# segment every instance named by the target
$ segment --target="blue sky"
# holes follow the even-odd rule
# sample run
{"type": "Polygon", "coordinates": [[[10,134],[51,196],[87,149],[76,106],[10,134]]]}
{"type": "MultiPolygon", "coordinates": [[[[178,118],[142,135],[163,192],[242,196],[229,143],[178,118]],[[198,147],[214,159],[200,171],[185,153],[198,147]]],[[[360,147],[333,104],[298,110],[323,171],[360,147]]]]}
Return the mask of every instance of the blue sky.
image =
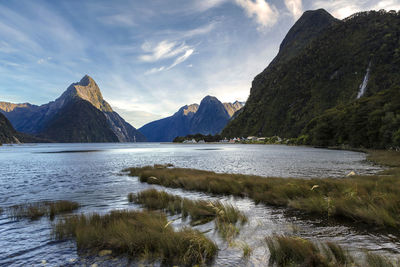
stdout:
{"type": "Polygon", "coordinates": [[[55,99],[71,84],[87,74],[93,77],[101,88],[104,97],[116,111],[137,128],[147,122],[170,115],[185,104],[198,103],[205,95],[214,95],[224,102],[247,99],[253,78],[264,69],[277,53],[280,43],[297,18],[306,10],[324,8],[336,17],[343,18],[359,10],[400,9],[400,0],[314,0],[153,0],[149,1],[99,0],[0,0],[0,101],[25,102],[43,104],[55,99]]]}

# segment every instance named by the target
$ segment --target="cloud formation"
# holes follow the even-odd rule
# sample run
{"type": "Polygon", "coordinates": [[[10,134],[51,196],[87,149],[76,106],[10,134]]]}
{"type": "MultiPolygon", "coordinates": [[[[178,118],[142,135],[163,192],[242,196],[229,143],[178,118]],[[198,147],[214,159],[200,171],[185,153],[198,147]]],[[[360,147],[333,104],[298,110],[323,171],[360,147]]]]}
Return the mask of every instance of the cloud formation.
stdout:
{"type": "Polygon", "coordinates": [[[275,6],[270,4],[264,0],[235,0],[235,3],[244,9],[248,17],[254,18],[256,22],[260,25],[259,29],[271,27],[278,21],[279,13],[275,6]]]}
{"type": "Polygon", "coordinates": [[[188,59],[193,53],[195,51],[193,47],[186,45],[184,42],[180,43],[175,42],[171,42],[167,40],[163,40],[154,46],[147,42],[142,45],[142,50],[148,53],[143,55],[139,56],[139,59],[144,62],[155,62],[171,58],[175,58],[173,62],[170,65],[153,68],[145,73],[150,74],[162,71],[171,69],[181,63],[188,59]]]}
{"type": "Polygon", "coordinates": [[[331,14],[337,18],[342,19],[347,17],[357,12],[369,10],[378,10],[382,9],[389,10],[400,10],[400,0],[382,0],[378,1],[360,0],[356,1],[352,0],[337,0],[333,1],[329,0],[318,0],[313,3],[313,8],[324,8],[328,10],[331,14]]]}
{"type": "Polygon", "coordinates": [[[302,14],[303,13],[302,0],[286,0],[284,1],[287,8],[291,13],[295,20],[297,20],[302,14]]]}

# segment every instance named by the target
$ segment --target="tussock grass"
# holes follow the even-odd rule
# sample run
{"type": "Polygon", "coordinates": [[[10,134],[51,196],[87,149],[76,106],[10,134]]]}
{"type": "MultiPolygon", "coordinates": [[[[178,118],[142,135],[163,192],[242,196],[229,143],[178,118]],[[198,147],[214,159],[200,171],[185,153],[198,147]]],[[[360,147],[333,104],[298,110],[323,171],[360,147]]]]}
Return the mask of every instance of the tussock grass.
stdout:
{"type": "Polygon", "coordinates": [[[398,259],[397,263],[392,262],[391,260],[383,256],[375,254],[368,253],[366,257],[366,262],[368,265],[368,267],[399,267],[400,265],[400,259],[398,259]]]}
{"type": "MultiPolygon", "coordinates": [[[[128,169],[130,176],[138,176],[141,182],[160,185],[173,188],[181,188],[220,195],[246,196],[252,199],[257,203],[294,208],[301,211],[327,217],[343,218],[353,221],[389,228],[400,228],[400,170],[390,175],[355,176],[340,179],[336,178],[315,179],[271,178],[250,175],[230,174],[220,174],[208,171],[178,168],[167,168],[159,169],[149,166],[140,168],[132,168],[128,169]]],[[[388,162],[393,166],[400,165],[400,152],[377,152],[370,157],[381,163],[388,162]]]]}
{"type": "Polygon", "coordinates": [[[275,264],[278,266],[310,266],[308,267],[330,266],[334,267],[339,266],[355,266],[355,262],[348,252],[337,245],[331,243],[321,244],[319,245],[308,240],[298,237],[278,236],[267,237],[266,240],[270,253],[270,258],[269,260],[271,265],[275,264]]]}
{"type": "Polygon", "coordinates": [[[113,254],[126,254],[135,258],[143,258],[157,260],[169,265],[178,264],[190,266],[197,264],[204,264],[211,261],[217,253],[218,248],[214,243],[198,231],[189,228],[185,228],[179,231],[175,231],[170,225],[165,215],[157,212],[141,211],[114,211],[105,215],[94,214],[88,215],[77,215],[63,219],[53,226],[53,237],[58,240],[72,238],[76,240],[78,249],[83,250],[89,250],[96,252],[106,249],[112,250],[113,254]]]}
{"type": "Polygon", "coordinates": [[[266,241],[270,254],[269,265],[286,267],[287,266],[330,267],[343,267],[347,266],[368,267],[395,267],[400,265],[395,263],[383,256],[375,254],[367,253],[364,258],[363,262],[359,262],[354,259],[347,250],[336,244],[331,242],[320,243],[316,243],[309,240],[298,237],[288,236],[276,235],[271,237],[267,237],[266,241]]]}
{"type": "Polygon", "coordinates": [[[161,210],[172,215],[181,214],[184,219],[190,215],[191,225],[197,225],[206,223],[215,220],[216,228],[223,238],[229,239],[235,236],[239,233],[239,229],[236,225],[239,223],[243,225],[247,221],[247,217],[235,207],[229,204],[225,204],[219,201],[192,200],[153,189],[149,189],[138,193],[133,196],[133,202],[144,205],[147,208],[151,210],[161,210]]]}
{"type": "Polygon", "coordinates": [[[39,219],[40,217],[47,216],[52,220],[56,215],[67,212],[70,212],[79,208],[79,204],[77,202],[62,200],[53,202],[47,201],[33,203],[29,203],[17,205],[12,206],[7,209],[8,214],[11,218],[16,219],[28,218],[32,220],[39,219]]]}

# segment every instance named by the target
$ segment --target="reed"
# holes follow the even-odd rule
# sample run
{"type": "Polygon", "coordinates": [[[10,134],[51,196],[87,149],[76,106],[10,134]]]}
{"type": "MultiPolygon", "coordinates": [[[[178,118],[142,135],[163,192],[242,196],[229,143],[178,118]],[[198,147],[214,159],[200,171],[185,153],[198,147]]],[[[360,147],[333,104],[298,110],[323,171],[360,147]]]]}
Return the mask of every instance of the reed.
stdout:
{"type": "Polygon", "coordinates": [[[71,238],[75,239],[79,250],[85,250],[96,252],[106,249],[111,250],[113,254],[125,254],[134,258],[143,258],[155,261],[159,260],[165,264],[170,265],[176,264],[190,266],[209,263],[215,256],[218,249],[215,243],[214,243],[198,231],[188,228],[176,231],[172,228],[165,215],[157,212],[141,211],[123,211],[119,210],[103,215],[96,214],[84,215],[77,215],[61,219],[57,224],[53,225],[53,238],[59,240],[71,238]]]}
{"type": "Polygon", "coordinates": [[[197,225],[206,223],[215,220],[216,228],[223,238],[228,239],[236,236],[239,232],[238,224],[242,225],[247,221],[247,217],[235,207],[229,204],[225,204],[219,201],[192,200],[153,189],[149,189],[138,193],[133,196],[133,202],[144,205],[147,209],[154,210],[160,210],[168,213],[172,215],[181,214],[183,218],[190,216],[190,221],[191,225],[197,225]]]}
{"type": "MultiPolygon", "coordinates": [[[[141,182],[160,185],[173,188],[179,188],[204,192],[219,195],[231,195],[252,198],[256,204],[261,203],[268,205],[288,207],[308,213],[331,218],[343,218],[352,221],[389,228],[400,228],[400,173],[399,168],[391,170],[391,175],[356,176],[344,178],[305,179],[262,177],[258,176],[234,174],[224,174],[201,170],[177,168],[164,168],[160,169],[149,166],[145,167],[128,169],[130,176],[138,176],[141,182]]],[[[382,163],[387,162],[392,166],[400,165],[400,152],[373,152],[369,158],[382,163]]]]}
{"type": "Polygon", "coordinates": [[[58,201],[53,201],[55,202],[47,201],[40,202],[21,204],[12,206],[7,209],[8,215],[13,219],[17,219],[28,218],[32,220],[40,219],[39,218],[47,215],[52,220],[55,216],[59,214],[73,211],[79,208],[79,204],[77,202],[62,200],[58,201]]]}

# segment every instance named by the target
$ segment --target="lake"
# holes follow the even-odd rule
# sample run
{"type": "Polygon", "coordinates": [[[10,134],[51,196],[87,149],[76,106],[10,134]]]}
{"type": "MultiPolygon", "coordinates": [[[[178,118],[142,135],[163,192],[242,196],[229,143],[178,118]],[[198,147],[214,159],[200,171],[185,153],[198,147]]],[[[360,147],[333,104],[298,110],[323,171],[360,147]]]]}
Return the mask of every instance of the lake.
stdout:
{"type": "MultiPolygon", "coordinates": [[[[130,177],[121,171],[127,167],[151,165],[162,163],[171,163],[178,167],[193,168],[222,172],[284,177],[343,177],[351,171],[361,174],[374,174],[382,169],[366,161],[365,154],[357,152],[274,145],[195,144],[189,145],[179,144],[133,143],[125,144],[118,144],[31,144],[4,146],[0,147],[0,207],[6,208],[12,205],[45,200],[71,200],[79,202],[82,206],[76,213],[85,213],[96,212],[105,213],[113,209],[140,209],[137,205],[128,203],[126,195],[130,192],[137,192],[151,187],[162,188],[140,183],[136,177],[130,177]]],[[[248,261],[241,258],[241,250],[237,247],[230,247],[213,232],[213,223],[197,226],[218,244],[221,249],[215,261],[215,265],[243,266],[245,264],[252,266],[264,266],[268,261],[268,251],[263,238],[272,234],[295,233],[300,236],[320,240],[332,240],[355,251],[367,249],[392,255],[400,252],[399,238],[393,234],[355,228],[351,225],[331,223],[324,218],[310,218],[285,210],[255,204],[249,199],[210,196],[202,193],[188,192],[178,189],[164,189],[169,192],[194,199],[216,199],[233,203],[249,217],[249,222],[244,226],[237,240],[247,242],[255,251],[248,261]]],[[[42,265],[46,261],[47,266],[62,265],[68,266],[97,263],[101,266],[108,266],[116,263],[94,257],[78,255],[74,241],[54,241],[51,237],[51,222],[46,218],[34,221],[25,220],[13,221],[4,212],[0,217],[0,266],[42,265]]],[[[135,266],[138,264],[123,258],[117,260],[118,264],[135,266]]],[[[186,223],[174,216],[174,227],[180,227],[186,223]]]]}

